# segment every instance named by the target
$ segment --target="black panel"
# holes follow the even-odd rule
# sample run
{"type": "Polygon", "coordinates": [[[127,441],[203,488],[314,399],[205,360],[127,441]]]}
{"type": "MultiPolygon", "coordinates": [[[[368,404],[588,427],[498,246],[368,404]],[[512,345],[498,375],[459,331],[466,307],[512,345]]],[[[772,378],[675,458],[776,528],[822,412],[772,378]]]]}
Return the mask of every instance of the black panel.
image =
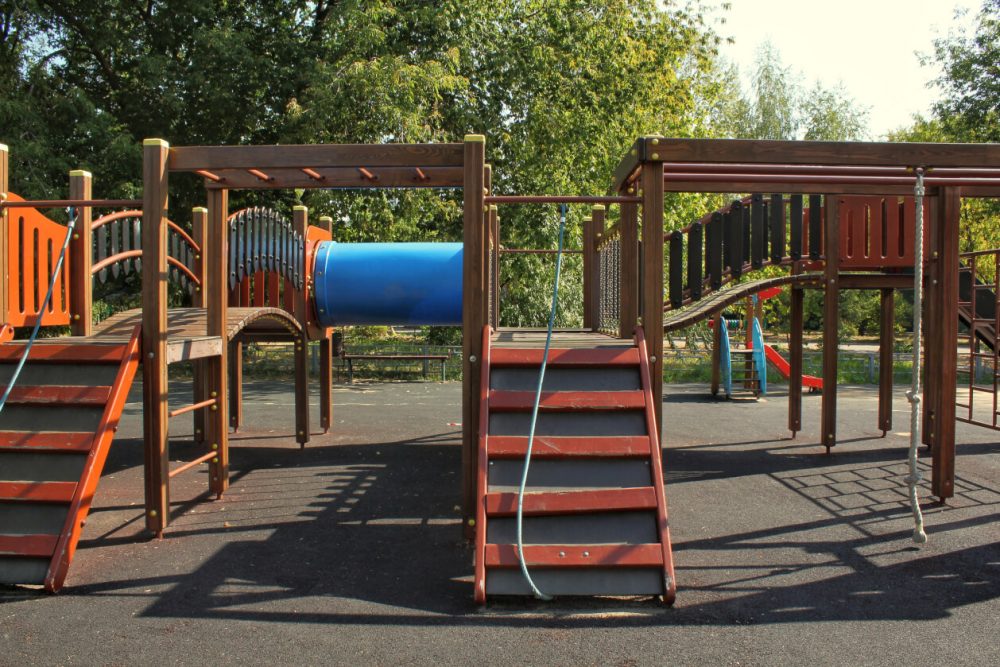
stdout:
{"type": "Polygon", "coordinates": [[[790,196],[789,214],[790,218],[789,224],[790,230],[790,256],[792,260],[801,260],[803,244],[803,196],[800,194],[795,194],[790,196]]]}
{"type": "MultiPolygon", "coordinates": [[[[645,417],[643,410],[611,411],[571,413],[563,412],[543,412],[539,414],[536,426],[536,435],[595,436],[636,435],[647,435],[645,417]]],[[[530,416],[528,412],[502,412],[490,414],[489,433],[493,435],[510,435],[527,436],[529,431],[530,416]]]]}
{"type": "Polygon", "coordinates": [[[710,277],[712,289],[719,289],[721,285],[723,269],[723,231],[724,219],[722,213],[714,212],[708,228],[711,232],[708,242],[708,246],[709,252],[707,258],[707,269],[710,277]]]}
{"type": "Polygon", "coordinates": [[[765,214],[762,194],[753,194],[751,198],[751,220],[750,229],[751,265],[753,269],[760,269],[763,265],[763,259],[766,253],[766,237],[765,214]]]}
{"type": "Polygon", "coordinates": [[[820,195],[809,195],[809,253],[810,259],[816,260],[820,258],[822,253],[822,200],[820,195]]]}
{"type": "MultiPolygon", "coordinates": [[[[641,383],[638,367],[575,368],[571,367],[547,366],[543,387],[543,391],[632,391],[641,389],[641,383]]],[[[533,391],[537,390],[538,368],[497,367],[490,370],[490,385],[492,389],[522,391],[533,391]]]]}
{"type": "MultiPolygon", "coordinates": [[[[572,515],[523,517],[523,538],[525,544],[578,544],[583,545],[606,544],[647,544],[659,542],[655,513],[651,511],[622,511],[572,515]]],[[[516,517],[495,517],[488,520],[487,542],[493,544],[516,544],[516,517]]]]}
{"type": "Polygon", "coordinates": [[[745,264],[751,262],[751,206],[741,206],[742,217],[741,221],[743,260],[745,264]]]}
{"type": "Polygon", "coordinates": [[[672,308],[679,308],[683,301],[683,234],[679,231],[675,231],[670,235],[669,242],[669,296],[672,308]]]}
{"type": "Polygon", "coordinates": [[[701,222],[694,222],[688,234],[688,273],[687,278],[692,300],[701,299],[703,276],[702,272],[703,262],[703,231],[701,222]]]}
{"type": "Polygon", "coordinates": [[[730,239],[731,246],[728,257],[731,273],[734,278],[739,278],[742,274],[744,252],[743,247],[744,233],[743,218],[744,208],[741,202],[734,202],[731,208],[730,215],[730,239]]]}
{"type": "MultiPolygon", "coordinates": [[[[532,579],[543,593],[554,595],[659,595],[664,593],[663,568],[621,568],[551,569],[531,568],[532,579]]],[[[531,595],[531,591],[518,568],[489,570],[486,579],[486,591],[488,595],[531,595]]]]}
{"type": "Polygon", "coordinates": [[[785,210],[783,196],[779,194],[773,194],[770,199],[769,210],[770,238],[770,258],[773,264],[779,264],[785,255],[785,210]]]}
{"type": "MultiPolygon", "coordinates": [[[[617,489],[649,486],[652,482],[648,459],[628,458],[564,458],[560,459],[533,459],[529,467],[529,474],[526,487],[529,491],[561,491],[583,489],[617,489]]],[[[523,474],[523,459],[495,459],[488,462],[488,483],[490,492],[517,491],[523,474]]]]}

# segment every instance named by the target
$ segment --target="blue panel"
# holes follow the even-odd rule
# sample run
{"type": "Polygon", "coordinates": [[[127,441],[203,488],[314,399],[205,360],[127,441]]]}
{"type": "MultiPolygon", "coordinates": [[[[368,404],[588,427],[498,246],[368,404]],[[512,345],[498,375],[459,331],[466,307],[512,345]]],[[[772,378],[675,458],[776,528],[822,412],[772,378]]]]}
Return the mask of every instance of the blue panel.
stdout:
{"type": "Polygon", "coordinates": [[[726,397],[730,398],[732,394],[732,375],[731,346],[729,334],[728,325],[724,317],[718,316],[718,325],[721,326],[721,346],[720,355],[721,371],[724,389],[726,397]]]}
{"type": "Polygon", "coordinates": [[[462,287],[463,247],[461,243],[348,243],[324,242],[317,248],[314,275],[315,296],[318,318],[322,326],[367,325],[462,325],[462,287]]]}
{"type": "Polygon", "coordinates": [[[759,320],[755,317],[753,321],[752,342],[753,340],[753,363],[759,379],[760,395],[766,395],[767,391],[767,368],[764,345],[761,326],[759,320]]]}

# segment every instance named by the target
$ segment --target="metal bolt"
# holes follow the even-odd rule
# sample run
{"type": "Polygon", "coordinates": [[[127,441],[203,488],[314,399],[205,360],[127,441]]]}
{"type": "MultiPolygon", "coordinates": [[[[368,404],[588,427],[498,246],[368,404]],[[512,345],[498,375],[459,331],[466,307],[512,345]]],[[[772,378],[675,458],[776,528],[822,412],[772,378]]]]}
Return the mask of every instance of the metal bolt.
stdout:
{"type": "Polygon", "coordinates": [[[216,475],[212,475],[212,481],[214,482],[218,482],[219,480],[218,476],[216,475]]]}
{"type": "Polygon", "coordinates": [[[211,404],[211,411],[217,411],[218,407],[218,406],[213,404],[212,406],[211,404]]]}
{"type": "Polygon", "coordinates": [[[213,456],[212,463],[218,463],[219,461],[218,457],[214,457],[213,456]]]}
{"type": "Polygon", "coordinates": [[[653,154],[652,152],[651,159],[654,160],[659,160],[659,154],[654,152],[653,154]]]}
{"type": "Polygon", "coordinates": [[[938,282],[938,280],[936,279],[934,279],[931,281],[933,285],[936,285],[938,282]]]}
{"type": "Polygon", "coordinates": [[[201,429],[195,429],[195,433],[196,435],[200,435],[201,433],[201,429]]]}
{"type": "Polygon", "coordinates": [[[477,359],[476,355],[470,355],[469,359],[470,363],[476,363],[477,359]]]}
{"type": "Polygon", "coordinates": [[[471,527],[476,525],[476,522],[474,518],[470,518],[467,522],[467,525],[471,527]]]}
{"type": "Polygon", "coordinates": [[[157,515],[157,511],[155,510],[150,510],[149,512],[149,516],[152,517],[156,517],[157,515]]]}
{"type": "Polygon", "coordinates": [[[566,554],[564,551],[560,551],[559,553],[559,557],[562,558],[566,556],[566,554]]]}
{"type": "Polygon", "coordinates": [[[213,443],[211,446],[212,451],[213,450],[217,450],[218,449],[218,445],[217,443],[213,443]]]}
{"type": "Polygon", "coordinates": [[[654,138],[651,140],[651,144],[655,146],[656,144],[657,146],[659,142],[658,138],[654,138]]]}
{"type": "Polygon", "coordinates": [[[78,314],[74,314],[73,317],[74,320],[77,321],[80,319],[80,315],[78,314]]]}
{"type": "Polygon", "coordinates": [[[80,234],[74,233],[73,238],[74,240],[78,240],[80,238],[79,235],[80,234]]]}
{"type": "Polygon", "coordinates": [[[212,391],[210,394],[210,396],[214,398],[217,397],[217,393],[216,391],[212,391]]]}
{"type": "Polygon", "coordinates": [[[151,359],[154,358],[154,354],[153,352],[149,352],[147,356],[151,359]]]}
{"type": "Polygon", "coordinates": [[[650,363],[654,363],[655,364],[657,360],[656,355],[651,355],[650,358],[650,363]]]}
{"type": "Polygon", "coordinates": [[[585,558],[590,556],[589,551],[584,551],[582,555],[585,557],[585,558]]]}
{"type": "Polygon", "coordinates": [[[299,431],[299,436],[304,436],[305,434],[305,432],[303,431],[299,431]]]}

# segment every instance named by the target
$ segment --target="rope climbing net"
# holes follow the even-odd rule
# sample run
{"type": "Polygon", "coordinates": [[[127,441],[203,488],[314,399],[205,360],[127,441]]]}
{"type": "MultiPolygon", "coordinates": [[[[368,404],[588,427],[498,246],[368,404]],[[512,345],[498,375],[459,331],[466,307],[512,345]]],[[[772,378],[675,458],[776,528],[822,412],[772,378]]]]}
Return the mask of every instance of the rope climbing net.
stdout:
{"type": "Polygon", "coordinates": [[[620,312],[620,240],[617,236],[602,244],[599,249],[599,301],[597,322],[599,331],[616,336],[619,330],[620,312]]]}

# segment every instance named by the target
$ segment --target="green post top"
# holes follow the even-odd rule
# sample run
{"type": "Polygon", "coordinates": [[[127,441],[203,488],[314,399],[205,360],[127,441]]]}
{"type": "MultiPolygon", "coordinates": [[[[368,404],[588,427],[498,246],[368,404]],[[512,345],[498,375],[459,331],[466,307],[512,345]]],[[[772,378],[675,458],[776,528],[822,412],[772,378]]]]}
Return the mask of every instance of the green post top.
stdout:
{"type": "Polygon", "coordinates": [[[293,207],[293,211],[300,211],[307,212],[309,208],[303,205],[296,205],[293,207]]]}
{"type": "Polygon", "coordinates": [[[464,142],[479,143],[485,143],[486,140],[485,135],[479,134],[467,134],[464,138],[464,142]]]}
{"type": "Polygon", "coordinates": [[[9,150],[8,146],[5,144],[0,143],[0,152],[8,152],[9,150]]]}
{"type": "Polygon", "coordinates": [[[324,222],[328,221],[332,222],[332,217],[327,215],[326,216],[322,216],[318,219],[322,222],[324,222]]]}
{"type": "Polygon", "coordinates": [[[592,209],[596,211],[596,210],[605,211],[607,207],[603,204],[596,204],[594,205],[593,205],[592,209]]]}
{"type": "Polygon", "coordinates": [[[155,146],[160,147],[169,148],[169,143],[163,139],[155,138],[148,138],[143,140],[143,146],[155,146]]]}
{"type": "Polygon", "coordinates": [[[492,211],[497,211],[498,209],[497,205],[493,204],[489,205],[489,210],[492,211]]]}
{"type": "Polygon", "coordinates": [[[206,207],[202,207],[198,206],[199,207],[193,207],[192,209],[192,213],[202,213],[206,214],[208,213],[208,209],[206,207]]]}
{"type": "Polygon", "coordinates": [[[84,170],[71,170],[69,173],[70,177],[92,178],[92,173],[88,171],[84,170]]]}

